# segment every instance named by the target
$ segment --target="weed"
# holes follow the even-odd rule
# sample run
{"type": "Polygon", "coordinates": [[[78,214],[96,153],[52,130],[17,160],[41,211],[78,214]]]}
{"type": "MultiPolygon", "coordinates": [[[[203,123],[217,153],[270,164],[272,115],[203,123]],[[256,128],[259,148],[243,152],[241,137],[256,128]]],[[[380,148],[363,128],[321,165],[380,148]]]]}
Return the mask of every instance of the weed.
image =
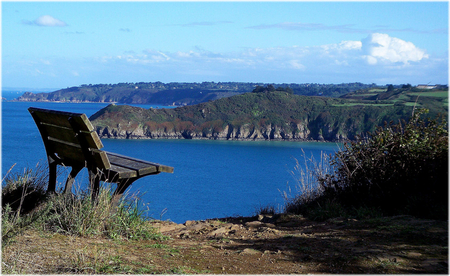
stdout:
{"type": "Polygon", "coordinates": [[[168,248],[168,245],[164,244],[157,243],[155,244],[146,245],[145,247],[150,248],[161,248],[165,249],[168,248]]]}

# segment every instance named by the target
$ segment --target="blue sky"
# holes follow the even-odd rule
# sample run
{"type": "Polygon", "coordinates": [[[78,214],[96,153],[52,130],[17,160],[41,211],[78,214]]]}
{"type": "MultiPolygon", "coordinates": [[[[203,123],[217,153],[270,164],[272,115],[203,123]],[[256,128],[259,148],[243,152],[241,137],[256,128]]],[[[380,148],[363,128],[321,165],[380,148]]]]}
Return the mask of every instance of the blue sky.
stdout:
{"type": "Polygon", "coordinates": [[[2,87],[63,88],[85,84],[132,82],[200,82],[207,81],[224,82],[228,81],[278,83],[336,83],[355,82],[384,84],[421,83],[448,84],[448,2],[443,2],[2,2],[2,87]]]}

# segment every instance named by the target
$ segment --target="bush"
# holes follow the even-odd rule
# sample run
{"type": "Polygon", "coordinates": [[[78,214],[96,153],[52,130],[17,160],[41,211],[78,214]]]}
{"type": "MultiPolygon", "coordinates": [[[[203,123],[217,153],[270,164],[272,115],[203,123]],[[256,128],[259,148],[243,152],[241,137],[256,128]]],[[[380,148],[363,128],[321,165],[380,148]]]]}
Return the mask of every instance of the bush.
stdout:
{"type": "Polygon", "coordinates": [[[386,215],[408,214],[421,217],[447,219],[448,213],[448,128],[446,120],[440,117],[430,120],[424,120],[420,117],[427,110],[421,110],[413,114],[408,122],[402,121],[397,124],[389,123],[364,137],[360,137],[357,141],[345,144],[343,149],[336,153],[331,162],[333,173],[319,176],[321,194],[308,202],[297,207],[298,211],[305,213],[308,209],[323,206],[327,202],[337,202],[352,214],[364,207],[370,210],[378,210],[374,213],[386,215]]]}

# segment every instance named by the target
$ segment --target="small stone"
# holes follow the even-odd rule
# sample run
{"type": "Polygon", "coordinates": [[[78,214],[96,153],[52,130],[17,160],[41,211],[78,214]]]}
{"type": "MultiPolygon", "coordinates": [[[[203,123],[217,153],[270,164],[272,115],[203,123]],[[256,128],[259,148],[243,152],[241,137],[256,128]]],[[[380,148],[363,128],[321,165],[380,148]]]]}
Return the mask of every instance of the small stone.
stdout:
{"type": "Polygon", "coordinates": [[[179,224],[177,224],[173,223],[175,224],[162,225],[158,227],[158,230],[162,233],[174,231],[184,229],[185,227],[186,226],[179,224]]]}
{"type": "Polygon", "coordinates": [[[213,231],[208,234],[207,233],[207,237],[213,238],[216,237],[222,237],[226,235],[231,231],[225,228],[220,228],[218,229],[217,229],[213,231]]]}
{"type": "Polygon", "coordinates": [[[249,248],[245,248],[241,253],[242,254],[247,254],[252,255],[260,253],[260,251],[249,248]]]}
{"type": "Polygon", "coordinates": [[[258,221],[254,221],[250,222],[247,222],[245,225],[246,227],[251,228],[257,228],[262,226],[263,224],[262,222],[258,221]]]}

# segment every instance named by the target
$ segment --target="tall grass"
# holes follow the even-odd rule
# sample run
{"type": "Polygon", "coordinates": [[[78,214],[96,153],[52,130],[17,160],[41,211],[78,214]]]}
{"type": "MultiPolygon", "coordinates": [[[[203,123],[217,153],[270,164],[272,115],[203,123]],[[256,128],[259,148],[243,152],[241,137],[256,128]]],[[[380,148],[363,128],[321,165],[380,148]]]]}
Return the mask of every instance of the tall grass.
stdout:
{"type": "Polygon", "coordinates": [[[118,206],[114,206],[111,202],[113,187],[106,183],[101,187],[97,201],[92,203],[89,191],[79,189],[73,194],[57,194],[49,195],[45,193],[48,180],[46,167],[38,166],[34,169],[25,169],[23,173],[11,174],[3,180],[2,187],[2,242],[8,241],[22,230],[32,227],[58,232],[70,235],[87,236],[99,235],[115,239],[152,239],[163,238],[150,225],[148,219],[140,207],[140,201],[137,195],[127,195],[121,199],[118,206]]]}
{"type": "Polygon", "coordinates": [[[330,160],[330,156],[321,151],[320,160],[316,160],[312,153],[309,158],[302,149],[302,162],[295,158],[294,159],[296,164],[290,173],[294,181],[294,192],[290,186],[287,191],[283,191],[282,195],[285,201],[285,211],[291,213],[297,213],[299,212],[298,208],[303,205],[311,202],[322,195],[324,189],[319,180],[323,178],[331,171],[329,160],[330,160]]]}
{"type": "Polygon", "coordinates": [[[140,201],[136,195],[123,198],[117,207],[111,204],[112,194],[113,189],[110,184],[101,188],[96,202],[92,202],[90,193],[86,190],[81,190],[74,194],[51,197],[53,198],[48,202],[53,205],[52,212],[55,214],[46,221],[45,227],[54,231],[73,235],[88,236],[101,235],[111,238],[144,239],[155,238],[157,235],[153,228],[150,227],[144,213],[139,207],[140,201]]]}
{"type": "Polygon", "coordinates": [[[48,182],[48,178],[45,173],[46,167],[38,163],[34,169],[27,168],[21,173],[16,172],[10,173],[14,165],[10,169],[2,180],[2,241],[7,241],[35,222],[48,211],[46,208],[35,208],[46,200],[45,190],[48,182]],[[37,211],[32,212],[33,208],[37,211]]]}

